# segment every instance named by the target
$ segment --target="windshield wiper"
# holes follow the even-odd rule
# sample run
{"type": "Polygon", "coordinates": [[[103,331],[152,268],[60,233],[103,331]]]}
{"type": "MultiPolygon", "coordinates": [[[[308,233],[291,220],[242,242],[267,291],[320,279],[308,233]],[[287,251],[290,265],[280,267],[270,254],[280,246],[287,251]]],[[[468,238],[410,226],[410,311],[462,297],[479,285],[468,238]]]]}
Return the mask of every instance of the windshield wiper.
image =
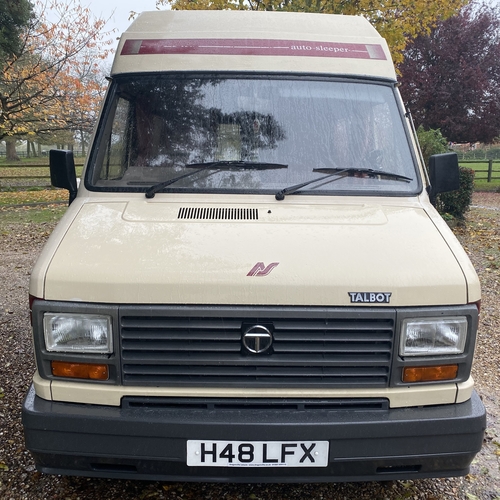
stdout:
{"type": "Polygon", "coordinates": [[[268,170],[289,168],[287,164],[283,164],[267,162],[257,162],[243,161],[237,160],[239,161],[219,161],[199,163],[194,163],[186,164],[184,168],[194,168],[207,169],[225,167],[220,170],[229,170],[233,169],[238,170],[240,169],[245,170],[247,169],[252,170],[268,170]]]}
{"type": "Polygon", "coordinates": [[[340,168],[323,168],[313,169],[313,172],[324,173],[346,173],[347,175],[359,173],[363,174],[367,174],[372,177],[378,177],[376,176],[386,177],[386,178],[408,182],[412,181],[414,179],[399,174],[382,170],[375,169],[369,168],[363,168],[354,167],[346,169],[340,168]]]}
{"type": "Polygon", "coordinates": [[[225,171],[238,170],[263,170],[288,168],[288,165],[284,164],[260,162],[236,161],[213,161],[215,162],[197,163],[192,163],[184,165],[184,168],[195,169],[195,170],[151,186],[145,193],[146,198],[153,198],[157,192],[174,183],[180,180],[194,175],[205,170],[225,171]]]}
{"type": "Polygon", "coordinates": [[[399,174],[368,168],[358,168],[354,167],[346,168],[338,168],[330,167],[328,168],[321,168],[313,169],[313,172],[326,173],[327,175],[298,184],[281,190],[275,194],[275,198],[280,201],[284,199],[285,195],[295,193],[307,185],[327,179],[331,177],[337,176],[326,183],[333,182],[340,179],[357,173],[362,174],[367,174],[371,177],[375,177],[379,176],[401,181],[408,182],[412,181],[413,179],[399,174]]]}

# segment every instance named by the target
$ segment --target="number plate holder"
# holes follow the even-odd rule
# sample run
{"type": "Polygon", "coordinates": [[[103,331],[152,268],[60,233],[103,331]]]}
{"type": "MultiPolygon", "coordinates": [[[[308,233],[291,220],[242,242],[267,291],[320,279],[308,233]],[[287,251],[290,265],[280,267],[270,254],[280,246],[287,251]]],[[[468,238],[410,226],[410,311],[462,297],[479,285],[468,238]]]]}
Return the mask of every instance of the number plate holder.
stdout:
{"type": "Polygon", "coordinates": [[[233,467],[326,467],[328,463],[329,441],[285,441],[281,442],[271,441],[232,441],[204,440],[187,440],[187,466],[233,467]]]}

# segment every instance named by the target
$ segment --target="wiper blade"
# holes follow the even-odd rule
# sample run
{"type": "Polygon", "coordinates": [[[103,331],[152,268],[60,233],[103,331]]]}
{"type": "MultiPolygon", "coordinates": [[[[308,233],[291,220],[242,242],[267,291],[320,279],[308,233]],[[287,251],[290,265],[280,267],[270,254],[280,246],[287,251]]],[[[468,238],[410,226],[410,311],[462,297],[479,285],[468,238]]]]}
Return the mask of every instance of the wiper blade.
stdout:
{"type": "Polygon", "coordinates": [[[146,198],[153,198],[157,192],[178,181],[196,174],[205,170],[225,171],[234,170],[262,170],[288,168],[288,165],[284,164],[259,162],[235,161],[213,161],[215,162],[197,163],[192,163],[184,165],[184,168],[195,169],[195,170],[151,186],[145,193],[146,198]]]}
{"type": "Polygon", "coordinates": [[[233,169],[238,170],[268,170],[289,168],[287,164],[283,164],[266,162],[233,161],[213,161],[215,162],[196,163],[186,164],[184,168],[195,168],[204,169],[219,168],[222,170],[229,170],[233,169]]]}
{"type": "Polygon", "coordinates": [[[323,168],[313,169],[313,172],[324,173],[328,175],[306,181],[306,182],[285,188],[275,194],[275,198],[280,201],[284,199],[285,195],[292,194],[309,185],[335,176],[339,176],[327,182],[327,183],[332,182],[353,174],[360,173],[367,174],[374,177],[380,176],[402,181],[409,182],[414,180],[399,174],[368,168],[358,168],[354,167],[346,168],[339,168],[329,167],[327,168],[323,168]]]}
{"type": "Polygon", "coordinates": [[[324,173],[346,173],[347,175],[359,173],[363,174],[367,174],[374,177],[378,176],[385,177],[392,179],[397,180],[408,182],[412,181],[414,179],[399,174],[382,170],[375,169],[369,168],[361,168],[353,167],[345,169],[341,168],[323,168],[313,169],[313,172],[324,173]]]}

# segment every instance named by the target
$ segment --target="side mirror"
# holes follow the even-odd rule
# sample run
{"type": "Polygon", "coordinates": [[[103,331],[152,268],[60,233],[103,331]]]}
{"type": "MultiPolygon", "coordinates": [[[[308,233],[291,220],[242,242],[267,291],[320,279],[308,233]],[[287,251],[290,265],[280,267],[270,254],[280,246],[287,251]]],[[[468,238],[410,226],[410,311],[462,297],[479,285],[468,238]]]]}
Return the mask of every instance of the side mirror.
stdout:
{"type": "Polygon", "coordinates": [[[456,153],[446,153],[433,155],[429,158],[429,172],[430,184],[429,195],[431,201],[434,205],[437,194],[451,191],[458,190],[460,186],[458,156],[456,153]]]}
{"type": "Polygon", "coordinates": [[[51,184],[55,187],[67,189],[69,192],[69,197],[68,206],[72,203],[76,197],[77,193],[77,186],[76,173],[74,161],[73,152],[64,150],[50,150],[49,155],[49,159],[51,180],[51,184]]]}

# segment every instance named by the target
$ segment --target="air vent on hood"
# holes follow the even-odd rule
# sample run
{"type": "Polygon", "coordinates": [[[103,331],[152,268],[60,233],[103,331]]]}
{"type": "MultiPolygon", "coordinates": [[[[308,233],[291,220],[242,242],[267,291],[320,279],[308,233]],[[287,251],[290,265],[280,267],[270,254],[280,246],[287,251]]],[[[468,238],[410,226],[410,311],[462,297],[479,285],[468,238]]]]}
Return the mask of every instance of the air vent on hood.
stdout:
{"type": "Polygon", "coordinates": [[[258,220],[258,209],[238,208],[199,208],[180,208],[178,215],[178,219],[203,220],[258,220]]]}

